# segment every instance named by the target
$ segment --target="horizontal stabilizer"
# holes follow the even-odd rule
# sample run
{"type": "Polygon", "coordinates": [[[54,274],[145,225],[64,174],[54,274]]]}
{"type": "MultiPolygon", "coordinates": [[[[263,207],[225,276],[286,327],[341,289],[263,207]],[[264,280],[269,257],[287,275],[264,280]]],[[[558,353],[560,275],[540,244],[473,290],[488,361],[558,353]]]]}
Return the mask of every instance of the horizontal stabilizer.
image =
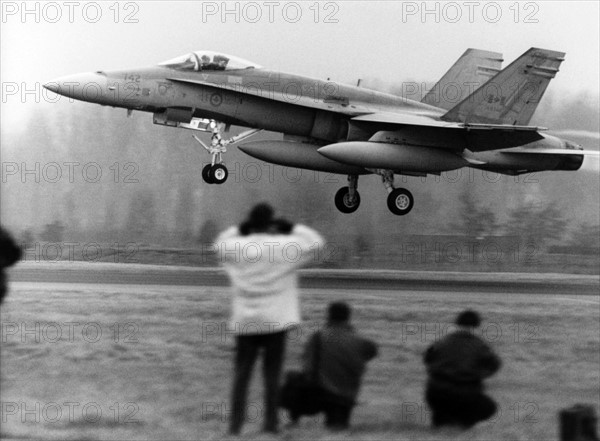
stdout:
{"type": "Polygon", "coordinates": [[[519,154],[531,154],[554,155],[583,155],[596,156],[600,155],[600,151],[587,150],[565,149],[541,148],[517,148],[510,150],[502,151],[502,153],[519,154]]]}
{"type": "Polygon", "coordinates": [[[501,124],[484,124],[468,123],[463,125],[466,129],[487,130],[497,130],[520,131],[544,131],[549,130],[545,127],[533,126],[511,125],[501,124]]]}

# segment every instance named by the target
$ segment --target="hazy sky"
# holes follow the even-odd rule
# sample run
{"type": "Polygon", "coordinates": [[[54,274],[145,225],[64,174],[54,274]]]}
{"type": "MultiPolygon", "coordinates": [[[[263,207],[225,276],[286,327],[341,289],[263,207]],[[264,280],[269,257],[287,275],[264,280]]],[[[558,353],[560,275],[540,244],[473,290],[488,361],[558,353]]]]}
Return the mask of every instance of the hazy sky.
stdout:
{"type": "MultiPolygon", "coordinates": [[[[1,2],[1,142],[3,161],[58,161],[62,153],[71,152],[68,161],[100,161],[110,174],[110,164],[132,160],[119,147],[127,146],[140,167],[141,188],[149,187],[167,214],[159,221],[166,226],[177,213],[172,208],[179,191],[194,180],[178,180],[164,170],[180,166],[164,159],[184,155],[206,161],[188,133],[153,126],[151,115],[135,112],[131,121],[126,120],[124,109],[112,109],[86,103],[69,104],[67,97],[58,97],[59,103],[47,102],[57,97],[40,86],[64,75],[101,70],[114,70],[154,64],[196,50],[212,50],[242,57],[269,68],[324,79],[353,84],[360,78],[379,81],[380,85],[409,81],[430,82],[438,80],[468,47],[484,49],[504,53],[504,67],[533,46],[566,52],[566,58],[538,111],[539,124],[563,130],[593,131],[580,142],[592,150],[598,147],[597,125],[600,63],[599,2],[378,2],[295,2],[291,1],[221,2],[73,2],[35,2],[7,1],[1,2]],[[92,122],[119,121],[121,129],[99,130],[107,136],[89,140],[108,149],[96,151],[89,144],[78,150],[82,138],[69,133],[92,122]],[[42,122],[54,121],[53,127],[37,125],[33,117],[41,112],[46,112],[42,122]],[[59,134],[47,143],[30,135],[51,136],[55,131],[59,134]],[[163,142],[154,144],[149,137],[160,132],[163,142]],[[170,144],[186,146],[173,153],[165,148],[170,144]],[[154,181],[155,163],[162,181],[154,181]],[[32,139],[32,149],[22,147],[32,139]],[[61,139],[75,144],[61,145],[61,139]]],[[[83,207],[76,212],[81,225],[93,225],[98,216],[84,207],[124,207],[130,198],[105,185],[94,190],[79,182],[59,188],[49,183],[33,189],[14,180],[8,206],[22,218],[13,218],[15,226],[23,221],[41,225],[70,212],[73,203],[83,207]]],[[[372,186],[373,207],[384,207],[380,183],[375,179],[362,186],[366,201],[372,186]]],[[[207,196],[216,191],[195,185],[196,209],[199,213],[207,196]]],[[[256,195],[274,195],[281,201],[294,193],[277,192],[277,187],[266,186],[256,195]]],[[[586,210],[596,216],[598,205],[586,204],[586,210]]],[[[242,153],[232,152],[240,161],[249,160],[242,153]]],[[[324,191],[333,199],[333,186],[324,191]]],[[[221,208],[232,211],[234,207],[226,204],[221,208]]],[[[194,179],[200,180],[194,168],[194,179]]]]}
{"type": "Polygon", "coordinates": [[[599,2],[322,2],[172,2],[6,2],[2,4],[1,53],[2,106],[3,130],[28,113],[36,99],[45,101],[40,85],[57,77],[80,72],[151,65],[193,50],[210,49],[239,56],[270,68],[354,84],[358,78],[377,78],[387,82],[409,80],[436,81],[469,46],[504,53],[505,66],[532,46],[564,51],[567,55],[560,72],[549,88],[570,95],[584,91],[597,98],[599,91],[599,2]],[[23,97],[20,92],[25,88],[39,91],[39,98],[33,93],[23,97]]]}

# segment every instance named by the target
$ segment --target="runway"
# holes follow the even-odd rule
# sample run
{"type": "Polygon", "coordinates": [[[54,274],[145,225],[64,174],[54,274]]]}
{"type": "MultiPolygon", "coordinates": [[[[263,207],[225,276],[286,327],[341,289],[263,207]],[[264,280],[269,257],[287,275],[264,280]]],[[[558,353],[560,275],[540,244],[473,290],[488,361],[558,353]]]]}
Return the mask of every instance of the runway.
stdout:
{"type": "MultiPolygon", "coordinates": [[[[600,276],[560,274],[461,272],[382,270],[320,269],[306,269],[300,271],[300,288],[318,289],[426,291],[500,293],[600,295],[600,276]]],[[[17,282],[72,283],[103,283],[133,285],[202,286],[224,287],[230,285],[225,272],[220,268],[201,268],[176,266],[154,265],[72,262],[24,262],[9,271],[10,280],[17,282]]]]}
{"type": "MultiPolygon", "coordinates": [[[[70,262],[57,265],[18,265],[11,274],[10,292],[1,309],[0,380],[3,410],[0,439],[173,439],[190,440],[224,438],[231,412],[229,398],[235,333],[229,322],[230,292],[222,270],[174,267],[94,265],[70,262]]],[[[423,402],[424,372],[421,355],[431,343],[452,331],[455,314],[467,307],[480,311],[484,321],[478,332],[503,358],[503,368],[489,383],[489,389],[501,408],[496,418],[471,430],[469,439],[556,439],[556,415],[563,406],[581,401],[598,407],[600,377],[598,348],[600,331],[597,278],[557,275],[451,273],[367,272],[307,270],[302,275],[301,301],[302,321],[288,331],[285,370],[298,368],[302,362],[302,348],[309,335],[323,325],[327,303],[342,300],[352,305],[355,329],[379,344],[380,354],[369,366],[353,418],[355,429],[345,438],[359,440],[456,440],[456,433],[430,432],[427,406],[423,402]]],[[[257,365],[248,402],[254,415],[241,439],[262,439],[262,382],[257,365]]],[[[303,420],[298,429],[284,430],[278,440],[332,440],[317,417],[303,420]]]]}

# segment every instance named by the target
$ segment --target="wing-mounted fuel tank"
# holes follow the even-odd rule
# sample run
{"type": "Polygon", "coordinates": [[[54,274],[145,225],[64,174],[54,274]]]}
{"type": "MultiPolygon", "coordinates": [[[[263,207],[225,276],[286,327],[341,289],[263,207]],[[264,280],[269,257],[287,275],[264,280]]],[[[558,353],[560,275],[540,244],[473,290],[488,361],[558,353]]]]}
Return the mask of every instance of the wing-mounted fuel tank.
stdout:
{"type": "Polygon", "coordinates": [[[325,172],[352,175],[357,175],[370,173],[363,168],[364,167],[344,164],[329,159],[322,155],[318,151],[319,145],[289,141],[271,140],[273,141],[260,141],[244,143],[237,148],[250,156],[267,162],[284,166],[293,167],[325,172]]]}
{"type": "Polygon", "coordinates": [[[468,165],[467,161],[461,156],[451,151],[435,148],[398,144],[364,141],[351,141],[327,145],[318,149],[318,153],[330,159],[341,163],[375,169],[385,169],[400,172],[410,172],[437,173],[456,169],[468,165]]]}
{"type": "Polygon", "coordinates": [[[438,173],[459,168],[469,164],[460,153],[465,140],[452,132],[443,136],[432,136],[430,130],[416,133],[414,129],[410,128],[395,131],[375,130],[368,125],[348,121],[347,139],[343,142],[329,144],[318,149],[318,153],[331,160],[345,164],[363,167],[369,169],[384,169],[399,172],[424,173],[438,173]]]}

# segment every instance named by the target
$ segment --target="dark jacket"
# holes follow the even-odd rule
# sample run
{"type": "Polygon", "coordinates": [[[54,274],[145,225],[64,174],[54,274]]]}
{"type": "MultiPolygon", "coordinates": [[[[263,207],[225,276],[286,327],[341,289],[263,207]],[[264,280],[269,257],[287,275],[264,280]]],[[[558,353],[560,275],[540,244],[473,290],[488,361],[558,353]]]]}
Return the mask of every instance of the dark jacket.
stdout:
{"type": "Polygon", "coordinates": [[[466,330],[459,330],[447,336],[430,346],[425,353],[424,358],[430,380],[451,383],[469,385],[480,388],[484,379],[492,375],[502,366],[499,358],[484,341],[466,330]]]}
{"type": "Polygon", "coordinates": [[[321,331],[311,336],[305,347],[304,360],[305,371],[312,374],[316,356],[318,359],[318,379],[322,388],[331,394],[340,398],[340,401],[346,404],[354,404],[360,388],[361,381],[367,362],[377,355],[377,347],[375,343],[358,335],[349,324],[329,324],[321,331]]]}
{"type": "Polygon", "coordinates": [[[21,256],[21,250],[16,244],[7,232],[5,232],[0,226],[0,304],[6,293],[6,283],[4,271],[5,268],[11,266],[19,260],[21,256]]]}

